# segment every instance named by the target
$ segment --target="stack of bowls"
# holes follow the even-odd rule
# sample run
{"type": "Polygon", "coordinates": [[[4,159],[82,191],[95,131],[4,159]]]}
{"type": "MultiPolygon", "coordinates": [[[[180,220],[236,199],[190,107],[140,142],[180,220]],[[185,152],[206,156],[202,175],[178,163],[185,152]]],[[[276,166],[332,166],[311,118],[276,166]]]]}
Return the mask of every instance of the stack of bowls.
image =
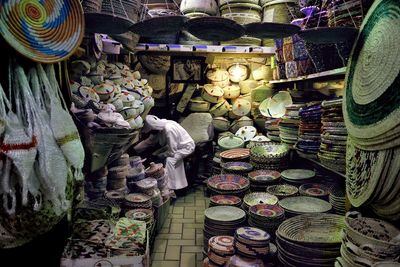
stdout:
{"type": "Polygon", "coordinates": [[[250,149],[250,160],[253,165],[255,169],[259,169],[280,170],[286,168],[288,164],[288,158],[289,148],[284,144],[269,143],[271,144],[260,146],[255,146],[250,149]]]}
{"type": "MultiPolygon", "coordinates": [[[[265,127],[267,131],[267,137],[273,141],[276,142],[281,142],[280,136],[279,125],[280,121],[281,123],[281,119],[277,119],[269,118],[265,121],[265,127]]],[[[260,104],[260,110],[263,113],[263,108],[260,104]]],[[[263,114],[265,116],[266,113],[263,114]]]]}
{"type": "Polygon", "coordinates": [[[126,210],[137,209],[142,209],[140,208],[146,209],[150,209],[152,208],[152,204],[151,199],[150,197],[144,194],[138,193],[132,193],[125,196],[124,207],[126,210]]]}
{"type": "Polygon", "coordinates": [[[279,125],[279,136],[282,142],[288,144],[288,146],[292,148],[296,143],[298,139],[298,131],[300,122],[299,111],[299,110],[302,106],[303,105],[295,104],[291,104],[293,105],[286,106],[286,113],[279,125]]]}
{"type": "Polygon", "coordinates": [[[242,201],[242,199],[236,196],[228,195],[215,195],[211,197],[210,198],[210,202],[209,206],[211,207],[216,206],[228,206],[241,207],[242,201]]]}
{"type": "Polygon", "coordinates": [[[250,267],[248,266],[255,267],[265,267],[265,266],[262,260],[260,259],[249,258],[238,255],[235,255],[231,257],[226,265],[228,267],[250,267]]]}
{"type": "Polygon", "coordinates": [[[341,249],[341,257],[346,266],[370,266],[379,261],[397,261],[400,254],[400,244],[397,239],[400,235],[400,230],[385,221],[379,219],[363,217],[357,212],[350,212],[346,214],[343,241],[341,249]]]}
{"type": "Polygon", "coordinates": [[[261,169],[263,170],[258,170],[250,172],[248,175],[250,182],[250,188],[252,192],[259,192],[257,191],[265,192],[266,188],[271,185],[277,184],[279,182],[281,175],[278,171],[268,170],[267,170],[261,169]]]}
{"type": "Polygon", "coordinates": [[[274,205],[278,203],[278,198],[275,196],[265,192],[253,192],[255,193],[251,193],[247,194],[243,199],[243,202],[242,207],[244,211],[248,212],[250,207],[259,204],[265,204],[274,205]]]}
{"type": "Polygon", "coordinates": [[[236,174],[244,176],[247,176],[248,173],[252,171],[253,167],[250,163],[246,162],[226,162],[228,163],[223,163],[221,164],[222,170],[221,174],[227,173],[232,174],[236,174]]]}
{"type": "Polygon", "coordinates": [[[149,231],[154,223],[154,215],[152,210],[150,209],[132,209],[134,210],[130,210],[125,213],[125,217],[129,218],[130,219],[142,221],[146,223],[146,227],[149,231]]]}
{"type": "Polygon", "coordinates": [[[118,190],[126,188],[127,182],[126,178],[128,174],[128,166],[116,166],[118,167],[113,167],[108,170],[107,183],[107,189],[110,190],[118,190]]]}
{"type": "Polygon", "coordinates": [[[140,192],[147,195],[151,197],[152,204],[156,206],[158,206],[162,204],[162,199],[160,190],[158,188],[158,184],[156,179],[149,177],[137,182],[136,185],[139,191],[140,192]]]}
{"type": "Polygon", "coordinates": [[[209,243],[209,239],[215,236],[222,235],[233,236],[236,229],[242,226],[246,219],[246,213],[239,208],[230,206],[216,206],[205,209],[204,234],[204,248],[207,248],[209,243]]]}
{"type": "Polygon", "coordinates": [[[343,215],[345,214],[347,210],[346,203],[346,195],[345,191],[338,187],[332,187],[330,190],[329,198],[329,202],[333,207],[334,210],[336,214],[343,215]]]}
{"type": "Polygon", "coordinates": [[[315,197],[320,198],[325,200],[329,200],[330,191],[328,187],[322,184],[314,183],[308,183],[304,184],[299,187],[299,191],[300,195],[304,196],[315,197]]]}
{"type": "Polygon", "coordinates": [[[245,177],[239,175],[231,174],[222,174],[220,175],[215,175],[211,177],[207,180],[207,186],[210,191],[212,195],[232,195],[240,197],[244,196],[247,191],[249,190],[250,184],[249,180],[245,177]]]}
{"type": "Polygon", "coordinates": [[[235,243],[236,253],[237,253],[243,256],[251,258],[262,258],[266,257],[269,253],[269,249],[270,235],[266,232],[260,229],[253,227],[239,227],[235,232],[235,238],[234,245],[235,243]]]}
{"type": "Polygon", "coordinates": [[[287,184],[281,184],[277,185],[272,185],[267,187],[266,191],[271,194],[279,198],[277,199],[282,199],[287,197],[296,196],[298,193],[298,188],[295,186],[287,184]]]}
{"type": "Polygon", "coordinates": [[[256,227],[261,229],[269,233],[273,236],[275,236],[275,233],[280,224],[285,220],[285,214],[284,209],[277,205],[261,204],[257,204],[249,208],[249,217],[248,222],[250,226],[256,227]]]}
{"type": "Polygon", "coordinates": [[[106,191],[107,187],[107,177],[101,177],[99,178],[87,180],[85,182],[85,191],[89,199],[95,199],[102,198],[104,195],[106,191]]]}
{"type": "Polygon", "coordinates": [[[123,203],[125,199],[126,192],[124,189],[123,191],[119,190],[113,190],[111,191],[107,191],[104,196],[105,196],[106,199],[113,203],[115,203],[119,206],[121,206],[123,203]]]}
{"type": "Polygon", "coordinates": [[[210,238],[208,242],[208,249],[207,254],[209,261],[209,266],[215,265],[218,266],[224,266],[228,262],[230,257],[234,255],[235,251],[234,244],[234,237],[230,236],[215,236],[211,238],[210,238]]]}

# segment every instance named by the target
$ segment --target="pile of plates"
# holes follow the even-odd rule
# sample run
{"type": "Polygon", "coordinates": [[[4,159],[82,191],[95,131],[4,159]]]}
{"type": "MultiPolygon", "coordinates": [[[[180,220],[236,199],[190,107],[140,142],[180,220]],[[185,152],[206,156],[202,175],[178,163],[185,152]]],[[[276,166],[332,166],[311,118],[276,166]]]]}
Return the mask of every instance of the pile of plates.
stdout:
{"type": "Polygon", "coordinates": [[[221,164],[222,169],[222,173],[226,173],[235,174],[246,176],[247,174],[248,173],[252,171],[253,167],[250,163],[246,162],[227,162],[221,164]]]}
{"type": "Polygon", "coordinates": [[[286,106],[286,114],[282,119],[282,120],[279,125],[280,138],[282,142],[287,144],[289,147],[293,147],[296,143],[298,139],[298,131],[300,122],[299,111],[302,106],[303,108],[303,105],[299,104],[291,104],[293,105],[286,106]]]}
{"type": "Polygon", "coordinates": [[[288,160],[289,148],[286,144],[270,143],[265,145],[252,147],[250,150],[250,162],[255,169],[279,170],[287,168],[288,164],[288,160]]]}
{"type": "Polygon", "coordinates": [[[234,149],[226,150],[220,153],[220,156],[221,162],[242,161],[248,161],[248,160],[250,156],[250,149],[246,148],[238,148],[234,149]]]}
{"type": "Polygon", "coordinates": [[[279,200],[278,204],[285,210],[286,217],[292,217],[298,215],[310,213],[323,213],[328,212],[332,209],[332,205],[328,202],[321,199],[311,197],[301,196],[296,196],[294,197],[290,197],[279,200]]]}
{"type": "Polygon", "coordinates": [[[239,227],[235,232],[235,238],[234,245],[235,243],[236,253],[237,253],[243,256],[251,258],[262,258],[268,255],[269,251],[269,247],[270,235],[266,232],[260,229],[253,227],[239,227]]]}
{"type": "Polygon", "coordinates": [[[274,236],[276,231],[279,226],[285,219],[285,214],[284,209],[277,205],[261,204],[257,204],[249,208],[249,217],[248,222],[250,226],[256,227],[261,229],[265,231],[274,236]]]}
{"type": "Polygon", "coordinates": [[[320,199],[328,200],[330,193],[330,189],[326,186],[322,184],[314,183],[306,183],[308,184],[304,184],[299,187],[299,191],[300,195],[312,197],[322,198],[320,199]]]}
{"type": "Polygon", "coordinates": [[[234,255],[235,251],[234,242],[234,237],[232,236],[215,236],[211,238],[210,238],[208,242],[208,251],[207,255],[209,260],[209,266],[214,266],[212,265],[221,266],[225,266],[226,262],[228,262],[230,257],[234,255]]]}
{"type": "Polygon", "coordinates": [[[280,184],[278,185],[272,185],[267,187],[266,191],[271,194],[276,196],[278,199],[282,199],[284,198],[298,195],[298,188],[295,186],[287,184],[280,184]]]}
{"type": "Polygon", "coordinates": [[[330,190],[329,198],[329,202],[332,206],[336,214],[343,215],[345,214],[347,210],[346,207],[346,195],[345,191],[337,187],[332,187],[330,190]]]}
{"type": "Polygon", "coordinates": [[[250,267],[248,266],[255,267],[266,267],[261,259],[257,259],[245,257],[239,255],[235,255],[231,257],[226,265],[226,267],[250,267]]]}
{"type": "Polygon", "coordinates": [[[298,186],[302,184],[311,182],[315,176],[316,175],[315,171],[307,169],[288,169],[281,172],[281,175],[284,181],[290,184],[298,186]]]}
{"type": "Polygon", "coordinates": [[[246,219],[246,213],[241,209],[236,207],[228,206],[216,206],[205,209],[204,232],[204,248],[207,248],[209,243],[209,239],[215,236],[222,235],[233,236],[236,229],[242,226],[246,219]]]}
{"type": "Polygon", "coordinates": [[[217,194],[222,195],[226,195],[243,196],[250,187],[250,182],[246,177],[238,175],[232,174],[223,174],[219,175],[215,175],[211,177],[207,180],[207,186],[210,191],[213,195],[217,194]]]}
{"type": "Polygon", "coordinates": [[[230,195],[215,195],[210,197],[210,202],[209,206],[211,207],[216,206],[230,206],[241,207],[242,201],[242,199],[236,196],[230,195]]]}
{"type": "Polygon", "coordinates": [[[95,199],[102,198],[104,195],[106,191],[107,187],[107,177],[105,176],[103,177],[102,177],[85,181],[85,191],[89,199],[95,199]]]}
{"type": "Polygon", "coordinates": [[[258,170],[250,172],[248,175],[248,177],[250,181],[250,188],[252,192],[256,192],[258,191],[265,192],[266,188],[270,185],[273,185],[278,183],[280,179],[281,175],[278,171],[269,170],[261,169],[263,170],[258,170]]]}
{"type": "Polygon", "coordinates": [[[326,166],[337,171],[341,172],[345,172],[346,162],[345,164],[346,150],[347,130],[345,124],[343,116],[342,107],[342,99],[337,99],[339,100],[325,101],[322,102],[322,125],[321,142],[320,149],[318,155],[320,162],[326,166]]]}
{"type": "Polygon", "coordinates": [[[281,123],[281,119],[273,119],[271,118],[266,120],[265,125],[267,132],[267,137],[273,141],[276,142],[281,142],[280,136],[279,125],[280,121],[281,123]]]}
{"type": "Polygon", "coordinates": [[[125,217],[129,218],[130,219],[142,221],[146,223],[147,229],[148,230],[150,230],[154,222],[154,215],[152,209],[132,209],[134,210],[130,210],[125,213],[125,217]]]}
{"type": "Polygon", "coordinates": [[[254,192],[248,194],[243,198],[243,202],[242,207],[247,213],[250,207],[259,204],[267,204],[274,205],[278,203],[278,198],[275,196],[271,194],[264,192],[254,192]]]}
{"type": "Polygon", "coordinates": [[[152,208],[152,204],[151,197],[147,195],[139,193],[132,193],[125,196],[124,206],[127,210],[134,209],[150,209],[152,208]]]}
{"type": "Polygon", "coordinates": [[[321,135],[320,131],[321,129],[321,119],[322,109],[319,103],[310,103],[305,107],[301,108],[299,112],[300,118],[298,142],[297,142],[295,147],[299,155],[310,158],[316,158],[320,147],[321,135]]]}
{"type": "Polygon", "coordinates": [[[345,226],[344,217],[342,216],[330,214],[307,214],[294,217],[287,220],[280,225],[276,233],[276,241],[278,249],[278,258],[282,265],[286,267],[299,266],[308,266],[323,267],[334,266],[335,258],[340,255],[341,233],[345,226]]]}

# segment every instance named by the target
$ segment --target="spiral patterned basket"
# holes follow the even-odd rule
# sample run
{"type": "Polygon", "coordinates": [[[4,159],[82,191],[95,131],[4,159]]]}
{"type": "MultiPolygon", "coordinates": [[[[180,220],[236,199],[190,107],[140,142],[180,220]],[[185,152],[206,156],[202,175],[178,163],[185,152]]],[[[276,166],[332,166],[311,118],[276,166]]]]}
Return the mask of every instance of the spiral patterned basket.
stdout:
{"type": "Polygon", "coordinates": [[[5,0],[0,2],[0,32],[4,39],[15,49],[21,54],[36,62],[47,63],[53,63],[61,61],[67,58],[74,53],[82,41],[85,27],[82,7],[79,0],[62,1],[58,0],[34,1],[24,0],[20,1],[5,0]]]}

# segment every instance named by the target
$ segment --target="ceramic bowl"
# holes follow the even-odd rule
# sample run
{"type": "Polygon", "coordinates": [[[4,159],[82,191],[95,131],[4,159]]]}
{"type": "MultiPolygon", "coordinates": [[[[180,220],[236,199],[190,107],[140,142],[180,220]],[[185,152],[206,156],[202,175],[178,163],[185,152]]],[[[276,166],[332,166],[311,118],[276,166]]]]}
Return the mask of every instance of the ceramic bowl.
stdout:
{"type": "Polygon", "coordinates": [[[87,102],[91,100],[97,103],[100,101],[100,97],[99,96],[96,92],[96,91],[89,87],[83,86],[81,86],[78,90],[79,95],[87,102]]]}
{"type": "Polygon", "coordinates": [[[268,186],[266,190],[267,192],[276,196],[280,199],[287,197],[293,196],[297,195],[298,191],[298,188],[294,186],[285,184],[280,184],[282,185],[274,185],[268,186]]]}
{"type": "Polygon", "coordinates": [[[241,93],[240,87],[237,85],[228,85],[230,86],[223,87],[224,95],[223,95],[225,99],[234,99],[240,96],[240,91],[241,93]]]}
{"type": "Polygon", "coordinates": [[[115,97],[109,102],[115,107],[116,111],[121,111],[124,107],[123,102],[119,97],[115,97]]]}
{"type": "Polygon", "coordinates": [[[224,100],[218,103],[211,108],[209,112],[215,117],[223,116],[224,115],[230,110],[230,106],[228,102],[224,98],[224,100]]]}
{"type": "Polygon", "coordinates": [[[98,85],[97,85],[93,88],[99,96],[101,101],[108,101],[108,100],[113,98],[114,94],[114,90],[115,90],[113,86],[108,84],[100,84],[98,85]]]}
{"type": "Polygon", "coordinates": [[[241,81],[242,81],[246,80],[249,74],[249,72],[247,66],[240,64],[234,64],[228,68],[229,78],[233,83],[238,83],[241,81]]]}
{"type": "Polygon", "coordinates": [[[230,121],[223,117],[215,117],[212,122],[214,129],[218,131],[223,132],[228,130],[230,126],[230,121]]]}
{"type": "Polygon", "coordinates": [[[217,103],[221,101],[224,94],[223,88],[222,90],[221,87],[215,85],[209,84],[205,84],[202,91],[201,95],[203,99],[211,103],[217,103]]]}
{"type": "Polygon", "coordinates": [[[93,84],[98,85],[102,84],[103,82],[104,84],[104,78],[102,74],[98,74],[97,72],[92,72],[88,74],[87,73],[87,77],[91,80],[93,84]]]}
{"type": "Polygon", "coordinates": [[[139,114],[139,110],[132,107],[124,107],[119,113],[122,115],[125,120],[131,119],[132,118],[136,118],[139,114]]]}
{"type": "Polygon", "coordinates": [[[135,100],[134,96],[132,96],[129,92],[123,91],[122,92],[120,96],[121,101],[122,100],[124,107],[132,107],[135,100]]]}

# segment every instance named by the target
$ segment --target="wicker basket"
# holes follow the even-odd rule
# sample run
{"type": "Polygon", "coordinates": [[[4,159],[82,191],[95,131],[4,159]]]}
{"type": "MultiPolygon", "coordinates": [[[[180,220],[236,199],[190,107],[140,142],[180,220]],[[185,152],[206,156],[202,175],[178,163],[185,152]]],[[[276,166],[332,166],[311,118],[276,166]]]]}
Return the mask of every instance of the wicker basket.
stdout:
{"type": "Polygon", "coordinates": [[[125,32],[127,33],[111,35],[112,38],[119,42],[127,49],[131,51],[134,51],[136,48],[138,41],[139,43],[140,36],[132,32],[125,32]]]}
{"type": "Polygon", "coordinates": [[[133,22],[137,22],[138,20],[138,14],[139,8],[138,1],[134,0],[102,0],[102,5],[101,12],[105,14],[109,14],[118,16],[123,18],[127,18],[133,22]]]}
{"type": "Polygon", "coordinates": [[[92,13],[90,12],[96,13],[101,12],[101,9],[103,0],[83,0],[82,2],[82,6],[85,13],[92,13]]]}

